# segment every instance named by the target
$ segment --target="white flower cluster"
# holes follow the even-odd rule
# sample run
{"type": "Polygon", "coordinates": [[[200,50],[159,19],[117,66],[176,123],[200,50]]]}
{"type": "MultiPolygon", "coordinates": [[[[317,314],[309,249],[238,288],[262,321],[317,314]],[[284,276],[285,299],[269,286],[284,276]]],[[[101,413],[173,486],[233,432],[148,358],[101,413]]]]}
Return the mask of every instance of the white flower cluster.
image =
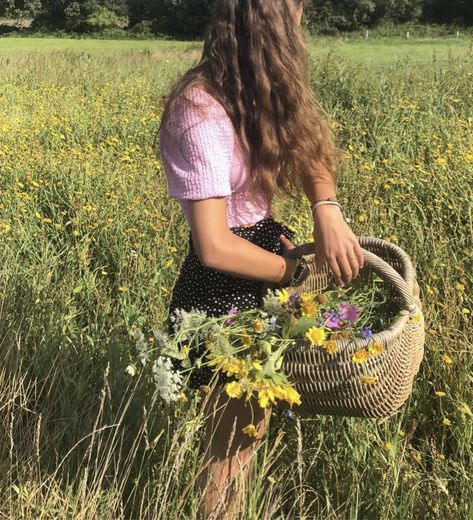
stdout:
{"type": "Polygon", "coordinates": [[[168,404],[172,401],[178,400],[182,385],[182,375],[174,370],[173,371],[171,359],[161,356],[157,357],[152,366],[153,377],[156,388],[161,398],[168,404]]]}
{"type": "Polygon", "coordinates": [[[186,310],[179,308],[175,308],[169,320],[173,323],[173,327],[175,334],[180,330],[185,330],[194,328],[198,327],[208,319],[206,312],[193,308],[189,311],[184,311],[186,310]]]}
{"type": "Polygon", "coordinates": [[[286,312],[281,301],[277,297],[274,292],[268,289],[267,294],[263,298],[263,309],[272,315],[279,316],[283,315],[286,312]]]}
{"type": "Polygon", "coordinates": [[[138,357],[144,367],[149,360],[149,345],[141,329],[136,329],[133,333],[133,337],[135,341],[135,346],[138,352],[138,357]]]}

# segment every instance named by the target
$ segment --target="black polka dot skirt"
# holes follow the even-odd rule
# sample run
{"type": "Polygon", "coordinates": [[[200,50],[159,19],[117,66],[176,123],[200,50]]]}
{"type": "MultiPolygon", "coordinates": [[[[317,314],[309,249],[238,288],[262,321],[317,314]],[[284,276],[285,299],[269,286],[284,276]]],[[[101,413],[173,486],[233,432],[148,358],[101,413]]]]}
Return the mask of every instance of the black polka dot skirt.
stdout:
{"type": "MultiPolygon", "coordinates": [[[[173,324],[170,318],[175,309],[180,308],[189,312],[192,308],[198,310],[205,311],[208,316],[215,317],[226,315],[232,307],[236,307],[240,310],[247,310],[262,306],[262,299],[263,281],[245,279],[204,266],[200,261],[194,249],[191,233],[189,230],[189,251],[183,263],[178,277],[173,288],[167,322],[169,335],[174,333],[173,324]]],[[[268,216],[249,227],[243,226],[229,228],[233,233],[275,254],[283,255],[280,233],[292,240],[295,233],[282,223],[278,222],[272,216],[268,216]]],[[[189,387],[195,389],[203,385],[208,385],[214,374],[211,367],[203,366],[198,369],[194,368],[190,373],[189,382],[189,387]]],[[[204,345],[196,349],[192,349],[189,355],[192,363],[205,352],[204,345]]],[[[219,373],[218,382],[224,383],[235,379],[219,373]]],[[[179,361],[174,363],[175,368],[180,369],[179,361]]]]}

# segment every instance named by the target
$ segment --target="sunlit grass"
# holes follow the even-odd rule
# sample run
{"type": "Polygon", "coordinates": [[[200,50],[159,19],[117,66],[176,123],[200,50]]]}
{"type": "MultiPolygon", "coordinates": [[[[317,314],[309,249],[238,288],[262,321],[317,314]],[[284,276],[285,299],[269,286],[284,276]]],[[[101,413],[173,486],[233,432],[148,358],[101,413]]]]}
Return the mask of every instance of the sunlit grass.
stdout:
{"type": "MultiPolygon", "coordinates": [[[[0,458],[2,462],[0,514],[7,518],[194,518],[198,500],[191,487],[199,467],[202,431],[197,398],[169,414],[124,371],[131,358],[129,331],[134,323],[162,324],[166,316],[170,292],[187,249],[188,229],[176,201],[169,199],[160,159],[153,156],[152,145],[169,84],[196,59],[199,51],[186,48],[186,42],[147,53],[123,44],[124,51],[105,52],[105,44],[92,42],[98,52],[77,53],[72,51],[4,53],[6,39],[0,41],[0,339],[2,360],[0,371],[0,458]]],[[[383,422],[322,416],[296,421],[281,416],[273,419],[266,444],[260,450],[254,483],[246,498],[246,518],[383,518],[469,518],[472,496],[471,334],[473,159],[473,66],[467,42],[462,42],[462,53],[440,61],[401,45],[380,44],[391,67],[380,69],[366,65],[370,47],[343,45],[329,54],[314,52],[312,67],[314,89],[332,118],[339,146],[347,151],[347,165],[339,186],[339,197],[353,223],[354,233],[379,237],[398,243],[411,257],[417,269],[427,328],[426,354],[411,398],[397,415],[383,422]],[[398,61],[393,49],[409,49],[408,61],[398,61]]],[[[296,229],[296,243],[309,240],[312,225],[307,201],[295,205],[279,199],[275,216],[296,229]]],[[[132,42],[146,47],[156,43],[132,42]]]]}

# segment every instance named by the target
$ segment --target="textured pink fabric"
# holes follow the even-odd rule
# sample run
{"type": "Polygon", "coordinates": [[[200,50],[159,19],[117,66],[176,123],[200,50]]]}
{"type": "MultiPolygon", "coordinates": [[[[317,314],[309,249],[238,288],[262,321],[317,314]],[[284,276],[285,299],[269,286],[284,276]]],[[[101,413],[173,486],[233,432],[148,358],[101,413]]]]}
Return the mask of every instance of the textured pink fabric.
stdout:
{"type": "Polygon", "coordinates": [[[227,223],[230,228],[256,222],[270,214],[270,209],[260,194],[255,203],[251,203],[242,187],[243,181],[248,173],[249,155],[243,151],[239,137],[234,130],[232,123],[221,104],[212,95],[197,87],[191,87],[186,90],[186,97],[198,103],[198,108],[180,100],[174,102],[167,124],[162,127],[159,136],[160,151],[167,180],[169,196],[179,200],[186,219],[189,223],[188,199],[195,200],[221,196],[226,197],[227,223]]]}

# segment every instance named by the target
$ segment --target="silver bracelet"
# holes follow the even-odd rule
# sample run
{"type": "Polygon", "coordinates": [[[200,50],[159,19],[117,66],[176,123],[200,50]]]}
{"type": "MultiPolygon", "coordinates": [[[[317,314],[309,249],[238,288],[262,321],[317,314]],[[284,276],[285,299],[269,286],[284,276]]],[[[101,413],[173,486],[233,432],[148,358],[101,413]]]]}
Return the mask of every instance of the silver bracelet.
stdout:
{"type": "Polygon", "coordinates": [[[319,206],[326,204],[329,204],[338,206],[342,212],[343,214],[343,209],[340,203],[336,201],[332,201],[324,200],[326,201],[321,201],[314,203],[311,207],[312,211],[319,206]]]}
{"type": "Polygon", "coordinates": [[[320,201],[313,204],[311,207],[312,213],[318,206],[322,205],[327,204],[335,205],[339,207],[346,222],[350,222],[350,219],[346,218],[344,212],[343,208],[339,202],[335,201],[323,200],[325,201],[320,201]]]}

